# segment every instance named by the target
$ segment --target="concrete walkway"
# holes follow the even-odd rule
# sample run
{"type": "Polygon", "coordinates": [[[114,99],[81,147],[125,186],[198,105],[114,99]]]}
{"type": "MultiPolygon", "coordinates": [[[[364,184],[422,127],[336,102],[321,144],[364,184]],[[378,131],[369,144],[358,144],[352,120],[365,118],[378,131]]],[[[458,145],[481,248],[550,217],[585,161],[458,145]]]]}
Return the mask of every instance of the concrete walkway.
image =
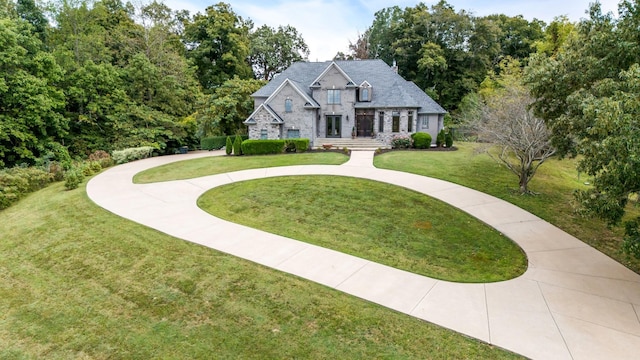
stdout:
{"type": "Polygon", "coordinates": [[[166,163],[198,157],[220,155],[220,152],[195,153],[147,159],[112,168],[93,178],[87,186],[88,195],[97,204],[114,213],[181,239],[204,245],[278,270],[290,273],[499,346],[534,359],[637,359],[640,355],[640,276],[580,241],[528,212],[497,198],[448,182],[411,174],[373,168],[373,151],[353,151],[349,162],[339,166],[322,165],[281,167],[241,171],[186,180],[140,185],[132,184],[133,174],[166,163]],[[208,189],[238,181],[268,177],[313,174],[341,175],[376,180],[415,190],[448,203],[487,223],[519,244],[528,256],[529,268],[522,277],[498,283],[463,284],[437,280],[392,268],[359,258],[221,220],[206,213],[196,206],[196,199],[208,189]]]}

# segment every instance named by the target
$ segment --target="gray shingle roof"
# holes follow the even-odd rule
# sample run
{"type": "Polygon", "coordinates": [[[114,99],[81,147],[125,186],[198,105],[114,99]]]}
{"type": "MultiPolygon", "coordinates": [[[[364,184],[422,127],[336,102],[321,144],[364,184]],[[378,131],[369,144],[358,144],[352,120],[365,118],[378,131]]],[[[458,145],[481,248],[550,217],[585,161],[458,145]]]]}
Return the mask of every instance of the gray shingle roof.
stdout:
{"type": "MultiPolygon", "coordinates": [[[[382,60],[359,60],[355,61],[334,61],[358,86],[366,80],[373,87],[372,102],[361,102],[356,104],[357,108],[410,107],[417,108],[419,113],[447,113],[444,109],[411,81],[406,81],[382,60]]],[[[268,98],[287,78],[299,88],[311,97],[312,93],[309,85],[333,62],[328,61],[324,62],[296,62],[251,96],[268,98]]]]}

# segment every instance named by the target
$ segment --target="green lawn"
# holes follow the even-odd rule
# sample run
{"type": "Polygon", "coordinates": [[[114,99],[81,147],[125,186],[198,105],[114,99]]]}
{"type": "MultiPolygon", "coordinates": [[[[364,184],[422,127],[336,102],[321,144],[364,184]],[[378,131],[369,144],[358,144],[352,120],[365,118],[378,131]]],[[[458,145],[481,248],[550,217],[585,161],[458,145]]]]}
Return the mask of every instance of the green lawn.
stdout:
{"type": "Polygon", "coordinates": [[[461,282],[487,282],[507,280],[521,275],[526,269],[527,260],[520,248],[511,241],[475,218],[446,204],[411,190],[370,180],[333,176],[288,176],[239,182],[215,188],[205,193],[198,201],[199,206],[215,216],[237,223],[343,252],[411,272],[445,280],[461,282]]]}
{"type": "Polygon", "coordinates": [[[442,328],[307,281],[285,274],[197,245],[173,238],[116,216],[94,205],[87,197],[82,188],[66,192],[61,182],[30,195],[0,214],[0,359],[88,359],[195,359],[225,358],[270,359],[295,358],[334,359],[408,358],[419,359],[514,359],[518,356],[442,328]]]}
{"type": "Polygon", "coordinates": [[[339,165],[349,160],[349,157],[344,154],[335,152],[315,152],[311,153],[291,154],[257,156],[219,156],[202,158],[182,161],[157,167],[138,173],[134,178],[134,183],[148,183],[172,180],[187,179],[216,174],[241,170],[282,166],[301,165],[339,165]]]}
{"type": "MultiPolygon", "coordinates": [[[[403,171],[442,179],[466,186],[492,195],[510,202],[546,220],[608,255],[636,272],[640,272],[640,260],[631,258],[620,251],[623,230],[619,228],[610,229],[604,222],[597,219],[583,217],[575,212],[574,190],[587,187],[584,183],[590,180],[584,174],[578,175],[575,159],[552,159],[542,165],[530,184],[530,189],[540,194],[534,196],[518,194],[518,184],[516,176],[484,154],[475,154],[476,143],[456,143],[457,151],[394,151],[375,156],[374,163],[376,167],[403,171]]],[[[638,209],[629,209],[637,215],[638,209]]]]}

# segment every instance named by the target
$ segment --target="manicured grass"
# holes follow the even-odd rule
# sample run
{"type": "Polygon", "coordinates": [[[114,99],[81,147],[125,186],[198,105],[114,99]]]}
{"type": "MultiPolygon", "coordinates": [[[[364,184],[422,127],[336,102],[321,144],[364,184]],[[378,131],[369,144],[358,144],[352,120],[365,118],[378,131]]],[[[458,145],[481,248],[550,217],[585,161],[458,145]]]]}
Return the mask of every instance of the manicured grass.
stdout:
{"type": "Polygon", "coordinates": [[[463,282],[486,282],[506,280],[519,276],[526,270],[527,260],[519,247],[496,231],[470,216],[446,204],[411,190],[370,180],[333,176],[288,176],[239,182],[215,188],[205,193],[198,201],[199,206],[213,215],[233,222],[336,250],[411,272],[445,280],[463,282]]]}
{"type": "Polygon", "coordinates": [[[450,331],[307,281],[168,236],[116,216],[94,205],[82,188],[67,192],[60,182],[30,195],[0,214],[0,359],[42,358],[47,359],[96,358],[101,359],[206,359],[214,358],[279,359],[285,358],[334,359],[406,358],[425,359],[514,359],[518,356],[450,331]]]}
{"type": "Polygon", "coordinates": [[[315,152],[313,153],[290,154],[259,156],[219,156],[202,158],[182,161],[168,164],[147,170],[135,175],[134,179],[134,183],[148,183],[173,180],[187,179],[216,174],[241,170],[282,166],[301,165],[338,165],[348,161],[349,157],[345,154],[334,152],[315,152]]]}
{"type": "MultiPolygon", "coordinates": [[[[417,151],[396,151],[382,154],[374,158],[375,167],[403,171],[442,179],[466,186],[492,195],[510,202],[546,220],[608,255],[636,272],[640,272],[640,260],[632,258],[620,251],[623,230],[618,227],[611,229],[601,220],[583,217],[575,212],[574,189],[586,188],[589,178],[583,174],[578,174],[575,159],[552,159],[541,166],[528,187],[539,195],[520,195],[517,190],[517,178],[504,167],[495,162],[485,154],[476,154],[474,150],[478,144],[468,143],[456,143],[457,151],[440,152],[434,151],[421,152],[417,151]]],[[[638,209],[630,208],[630,212],[638,216],[638,209]]]]}

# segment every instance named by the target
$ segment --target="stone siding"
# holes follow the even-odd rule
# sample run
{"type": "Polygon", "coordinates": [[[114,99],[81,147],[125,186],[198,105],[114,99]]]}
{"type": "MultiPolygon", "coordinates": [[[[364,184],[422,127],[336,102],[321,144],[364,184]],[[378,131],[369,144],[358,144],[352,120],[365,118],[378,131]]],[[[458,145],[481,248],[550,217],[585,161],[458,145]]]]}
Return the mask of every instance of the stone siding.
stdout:
{"type": "Polygon", "coordinates": [[[273,119],[272,115],[266,110],[263,108],[255,114],[253,118],[256,120],[256,124],[248,126],[248,133],[249,139],[262,139],[262,129],[267,130],[267,139],[273,140],[274,139],[282,139],[282,125],[272,123],[273,119]]]}

